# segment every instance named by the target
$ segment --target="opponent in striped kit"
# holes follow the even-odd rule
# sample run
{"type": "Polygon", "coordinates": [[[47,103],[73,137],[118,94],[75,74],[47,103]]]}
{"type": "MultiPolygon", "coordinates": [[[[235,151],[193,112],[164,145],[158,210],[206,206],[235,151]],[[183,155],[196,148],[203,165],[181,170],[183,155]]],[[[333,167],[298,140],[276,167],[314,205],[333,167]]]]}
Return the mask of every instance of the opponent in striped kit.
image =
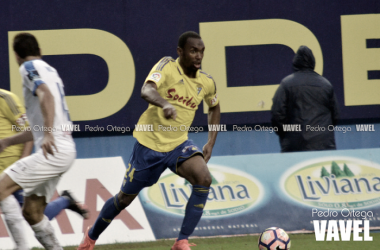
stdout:
{"type": "Polygon", "coordinates": [[[66,104],[64,99],[63,84],[56,70],[41,59],[40,49],[36,38],[28,33],[20,33],[14,38],[13,47],[17,61],[20,66],[20,72],[22,79],[24,99],[26,108],[26,115],[29,120],[30,127],[25,127],[25,131],[4,139],[0,140],[0,153],[9,146],[34,140],[34,144],[36,153],[17,161],[5,170],[0,177],[0,202],[19,189],[23,189],[25,198],[23,208],[23,216],[31,226],[37,239],[46,249],[57,250],[62,248],[55,236],[54,231],[48,219],[44,214],[45,207],[50,200],[61,175],[70,168],[76,156],[75,144],[70,133],[62,131],[62,126],[71,124],[66,104]]]}

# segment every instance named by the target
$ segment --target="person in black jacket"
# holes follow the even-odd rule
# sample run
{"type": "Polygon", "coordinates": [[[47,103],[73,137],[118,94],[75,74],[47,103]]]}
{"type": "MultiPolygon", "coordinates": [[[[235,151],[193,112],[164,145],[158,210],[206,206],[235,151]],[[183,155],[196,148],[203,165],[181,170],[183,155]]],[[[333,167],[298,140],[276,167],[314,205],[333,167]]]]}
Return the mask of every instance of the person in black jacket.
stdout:
{"type": "Polygon", "coordinates": [[[301,46],[297,52],[293,59],[293,68],[295,72],[283,79],[273,98],[273,105],[271,110],[272,116],[272,125],[278,128],[277,134],[279,135],[281,147],[281,152],[289,152],[319,150],[329,150],[336,149],[334,134],[334,128],[336,124],[338,116],[338,111],[337,102],[332,85],[328,80],[314,71],[315,63],[315,59],[311,50],[306,46],[301,46]]]}

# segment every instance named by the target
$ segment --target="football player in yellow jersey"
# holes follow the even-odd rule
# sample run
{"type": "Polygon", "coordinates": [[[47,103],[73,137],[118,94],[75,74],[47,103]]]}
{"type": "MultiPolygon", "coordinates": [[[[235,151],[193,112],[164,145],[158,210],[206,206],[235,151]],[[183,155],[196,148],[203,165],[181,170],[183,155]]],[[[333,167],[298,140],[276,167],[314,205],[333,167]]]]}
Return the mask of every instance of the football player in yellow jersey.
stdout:
{"type": "MultiPolygon", "coordinates": [[[[16,95],[6,90],[0,89],[0,140],[14,135],[28,128],[29,125],[26,116],[24,107],[16,95]]],[[[12,194],[0,202],[0,206],[3,213],[5,221],[16,245],[16,249],[20,250],[29,249],[23,227],[23,219],[18,200],[12,194]]],[[[24,144],[21,144],[10,146],[0,153],[0,174],[9,166],[21,158],[29,156],[33,148],[33,142],[31,141],[24,144]]]]}
{"type": "MultiPolygon", "coordinates": [[[[6,90],[0,89],[0,139],[6,138],[14,135],[26,129],[29,125],[26,117],[25,110],[18,97],[14,94],[6,90]]],[[[0,172],[22,157],[28,156],[31,152],[33,148],[33,142],[26,142],[28,143],[14,145],[7,148],[2,152],[0,154],[0,172]]]]}
{"type": "Polygon", "coordinates": [[[190,182],[193,187],[192,193],[188,201],[184,219],[179,236],[171,250],[189,250],[188,237],[192,234],[202,215],[209,191],[212,179],[206,164],[210,158],[217,136],[217,132],[209,132],[208,141],[204,146],[202,152],[188,137],[188,128],[192,123],[197,109],[203,99],[209,107],[208,118],[208,124],[220,124],[220,108],[217,96],[215,82],[211,76],[200,70],[205,48],[203,41],[197,33],[189,31],[180,36],[177,49],[179,58],[175,60],[170,57],[165,57],[156,64],[149,74],[142,88],[141,97],[149,103],[148,109],[142,114],[134,131],[134,136],[137,140],[128,164],[128,168],[124,178],[121,190],[116,196],[108,200],[103,207],[94,225],[88,228],[78,250],[92,250],[99,236],[119,213],[130,204],[143,188],[155,184],[163,171],[167,168],[190,182]]]}

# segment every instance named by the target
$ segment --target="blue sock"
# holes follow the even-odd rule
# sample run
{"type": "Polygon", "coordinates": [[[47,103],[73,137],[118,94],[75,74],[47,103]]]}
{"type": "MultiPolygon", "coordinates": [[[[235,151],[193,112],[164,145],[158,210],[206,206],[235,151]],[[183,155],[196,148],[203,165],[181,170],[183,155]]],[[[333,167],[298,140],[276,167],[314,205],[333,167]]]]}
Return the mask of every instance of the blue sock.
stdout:
{"type": "Polygon", "coordinates": [[[95,223],[90,230],[88,234],[91,239],[96,240],[97,240],[100,235],[108,226],[117,215],[121,212],[120,207],[119,200],[118,202],[117,194],[116,196],[111,198],[107,200],[102,209],[95,223]]]}
{"type": "Polygon", "coordinates": [[[20,207],[22,207],[24,202],[23,191],[22,189],[19,190],[13,193],[14,196],[19,203],[20,205],[20,207]]]}
{"type": "Polygon", "coordinates": [[[51,202],[48,203],[45,209],[44,214],[49,218],[47,219],[51,220],[59,214],[63,209],[67,208],[70,204],[70,200],[67,199],[63,197],[60,197],[55,200],[51,202]]]}
{"type": "Polygon", "coordinates": [[[186,207],[185,217],[184,218],[180,233],[179,234],[178,240],[187,239],[192,234],[202,215],[204,207],[206,203],[209,192],[209,187],[198,185],[193,185],[193,190],[186,207]]]}

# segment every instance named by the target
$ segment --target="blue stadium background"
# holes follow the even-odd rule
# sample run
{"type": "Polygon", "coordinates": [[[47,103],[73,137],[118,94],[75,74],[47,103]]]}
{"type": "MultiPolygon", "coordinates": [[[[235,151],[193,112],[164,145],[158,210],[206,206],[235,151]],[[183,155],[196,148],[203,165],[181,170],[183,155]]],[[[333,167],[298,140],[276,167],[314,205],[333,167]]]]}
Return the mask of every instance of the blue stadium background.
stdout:
{"type": "MultiPolygon", "coordinates": [[[[0,24],[0,60],[1,88],[9,89],[8,41],[7,31],[30,30],[75,29],[85,28],[104,30],[117,36],[127,45],[133,56],[136,74],[133,93],[127,104],[119,111],[105,118],[97,120],[76,122],[82,126],[88,124],[92,126],[101,125],[133,126],[148,105],[140,98],[140,87],[152,66],[163,56],[176,57],[176,45],[179,34],[187,30],[199,31],[199,23],[206,22],[270,19],[283,19],[295,21],[307,27],[316,37],[321,46],[324,61],[323,74],[333,85],[338,99],[341,112],[340,126],[351,126],[352,131],[347,133],[336,132],[337,145],[338,149],[372,148],[379,147],[379,133],[380,110],[379,105],[345,106],[344,97],[341,28],[340,15],[374,14],[380,13],[380,4],[376,1],[330,1],[314,2],[291,0],[285,3],[273,0],[263,1],[222,1],[212,0],[202,3],[191,1],[111,1],[102,1],[80,2],[71,0],[62,2],[42,0],[32,4],[28,1],[21,0],[16,2],[3,0],[0,12],[3,20],[0,24]],[[368,123],[375,124],[376,133],[355,132],[355,124],[368,123]]],[[[288,47],[281,45],[262,45],[258,46],[239,46],[226,48],[228,87],[253,86],[259,82],[263,84],[278,84],[283,77],[292,72],[290,63],[294,53],[288,47]]],[[[65,84],[66,95],[89,95],[101,91],[107,83],[108,71],[104,60],[97,56],[86,54],[68,55],[47,56],[43,58],[57,68],[65,84]]],[[[274,153],[280,151],[277,135],[266,132],[229,132],[219,133],[213,155],[224,155],[274,153]]],[[[130,133],[74,133],[78,147],[78,158],[121,155],[128,158],[134,141],[130,133]]],[[[270,115],[269,111],[252,112],[223,113],[221,123],[229,125],[233,124],[248,125],[262,124],[269,125],[270,115]]],[[[206,126],[206,116],[202,111],[202,103],[193,124],[193,126],[206,126]]],[[[206,142],[207,133],[191,133],[190,137],[200,146],[206,142]]],[[[380,38],[372,37],[371,43],[372,48],[380,48],[380,38]]],[[[379,68],[370,79],[379,79],[380,63],[379,68]]],[[[223,99],[221,103],[223,110],[223,99]]]]}

